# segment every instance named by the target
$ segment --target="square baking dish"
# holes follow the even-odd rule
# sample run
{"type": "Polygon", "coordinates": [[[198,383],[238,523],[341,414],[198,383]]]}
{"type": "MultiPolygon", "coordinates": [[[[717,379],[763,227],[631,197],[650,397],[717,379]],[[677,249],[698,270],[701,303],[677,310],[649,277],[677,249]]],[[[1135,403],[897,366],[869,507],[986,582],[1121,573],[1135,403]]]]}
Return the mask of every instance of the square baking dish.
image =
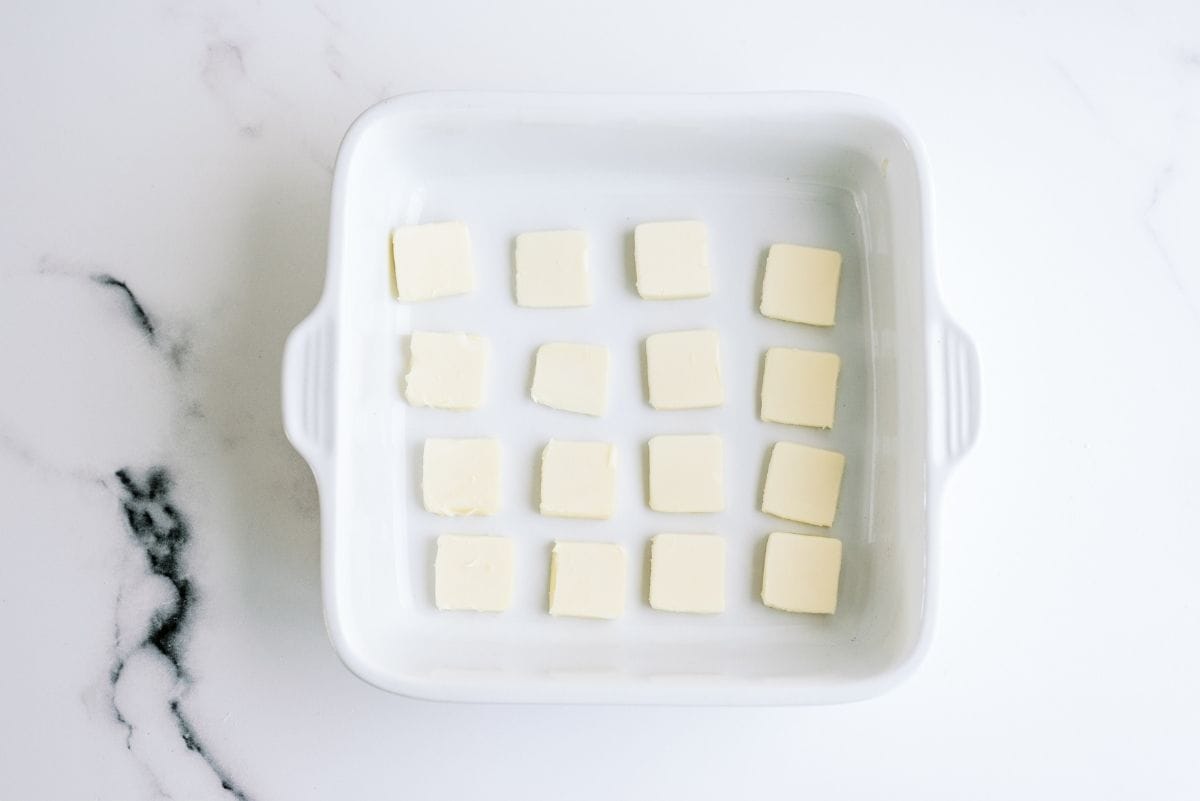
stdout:
{"type": "Polygon", "coordinates": [[[859,97],[822,93],[662,96],[440,93],[395,97],[368,110],[353,124],[340,149],[334,180],[327,280],[321,302],[288,339],[284,367],[284,420],[289,438],[313,468],[320,494],[326,624],[338,654],[353,672],[381,688],[413,696],[447,700],[715,704],[833,703],[876,695],[911,671],[929,642],[934,601],[938,505],[946,473],[973,441],[978,419],[978,371],[974,348],[939,304],[931,262],[929,186],[920,150],[905,126],[879,104],[859,97]],[[504,511],[492,518],[441,518],[424,512],[420,500],[420,449],[425,437],[499,436],[504,447],[504,511]],[[487,405],[470,414],[413,408],[402,399],[408,335],[412,330],[465,331],[487,336],[492,344],[487,405]],[[391,288],[389,234],[399,224],[461,219],[469,225],[479,286],[472,295],[399,305],[391,288]],[[660,532],[718,533],[727,543],[727,610],[716,616],[673,615],[648,608],[645,587],[647,541],[660,532]],[[443,533],[504,534],[516,543],[516,589],[512,609],[499,615],[439,612],[433,605],[433,542],[443,533]],[[792,615],[765,608],[759,599],[764,540],[771,531],[822,533],[840,538],[845,547],[838,610],[834,616],[792,615]],[[725,441],[726,512],[714,515],[667,515],[649,511],[645,497],[645,442],[664,433],[720,433],[725,441]],[[610,440],[619,451],[617,514],[611,521],[568,521],[537,514],[537,457],[549,438],[610,440]],[[700,327],[719,329],[727,400],[721,408],[668,413],[646,404],[641,344],[650,333],[700,327]],[[757,311],[766,248],[777,241],[837,248],[844,256],[837,325],[826,330],[767,319],[757,311]],[[630,234],[639,221],[701,219],[709,227],[715,290],[709,299],[645,302],[634,290],[630,234]],[[764,423],[757,416],[763,351],[774,344],[832,351],[843,358],[836,423],[828,432],[764,423]],[[626,613],[615,622],[553,618],[545,611],[549,552],[554,539],[618,541],[629,554],[626,613]],[[800,442],[845,452],[848,465],[833,529],[816,530],[759,512],[766,453],[775,441],[800,442]],[[519,232],[562,228],[586,230],[595,302],[582,310],[517,308],[512,289],[512,239],[519,232]],[[549,340],[605,343],[612,354],[609,413],[595,420],[535,405],[527,393],[534,350],[549,340]]]}

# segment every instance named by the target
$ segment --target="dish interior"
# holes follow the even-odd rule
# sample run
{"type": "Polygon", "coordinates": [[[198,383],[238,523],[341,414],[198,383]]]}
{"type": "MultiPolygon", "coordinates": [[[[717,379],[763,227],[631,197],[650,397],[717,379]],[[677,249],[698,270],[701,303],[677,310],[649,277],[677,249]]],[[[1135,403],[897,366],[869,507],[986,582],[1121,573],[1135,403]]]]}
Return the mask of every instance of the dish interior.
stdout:
{"type": "Polygon", "coordinates": [[[799,688],[874,678],[899,665],[915,646],[922,622],[927,552],[924,243],[918,168],[903,135],[882,117],[848,103],[708,104],[698,99],[614,104],[525,99],[457,104],[418,98],[394,100],[371,111],[352,131],[340,157],[331,249],[338,334],[333,496],[330,625],[340,631],[343,654],[376,683],[411,692],[425,682],[556,683],[654,684],[663,678],[712,684],[776,682],[799,688]],[[422,510],[419,455],[425,437],[494,435],[503,441],[504,511],[492,518],[441,518],[422,510]],[[388,233],[399,224],[461,219],[469,225],[479,289],[470,295],[405,306],[393,300],[388,233]],[[491,341],[487,403],[467,413],[409,407],[402,394],[409,331],[472,331],[491,341]],[[516,589],[511,610],[500,615],[438,612],[433,605],[434,539],[442,533],[498,533],[516,541],[516,589]],[[659,532],[717,533],[727,539],[727,611],[713,617],[656,612],[646,604],[648,538],[659,532]],[[721,433],[725,442],[726,512],[712,515],[674,515],[651,512],[646,504],[646,440],[663,433],[721,433]],[[759,600],[764,539],[771,530],[829,534],[845,543],[837,614],[795,615],[768,609],[759,600]],[[573,521],[537,514],[538,461],[549,438],[612,441],[619,448],[617,513],[610,521],[573,521]],[[633,287],[632,230],[639,221],[698,219],[708,224],[715,291],[708,299],[667,302],[642,301],[633,287]],[[766,319],[757,312],[766,248],[776,241],[835,248],[844,255],[836,327],[823,329],[766,319]],[[612,622],[553,618],[545,612],[549,556],[554,539],[619,542],[627,550],[629,579],[624,617],[612,622]],[[642,342],[651,332],[718,328],[727,403],[716,410],[654,411],[647,404],[642,342]],[[840,450],[848,457],[837,519],[830,530],[774,519],[759,511],[767,452],[781,439],[840,450]],[[761,422],[758,411],[763,354],[769,345],[835,351],[843,359],[834,429],[823,431],[761,422]],[[587,309],[519,309],[513,295],[512,238],[519,232],[566,228],[586,230],[594,301],[587,309]],[[535,348],[551,341],[599,343],[611,348],[609,412],[599,419],[553,410],[529,400],[535,348]]]}

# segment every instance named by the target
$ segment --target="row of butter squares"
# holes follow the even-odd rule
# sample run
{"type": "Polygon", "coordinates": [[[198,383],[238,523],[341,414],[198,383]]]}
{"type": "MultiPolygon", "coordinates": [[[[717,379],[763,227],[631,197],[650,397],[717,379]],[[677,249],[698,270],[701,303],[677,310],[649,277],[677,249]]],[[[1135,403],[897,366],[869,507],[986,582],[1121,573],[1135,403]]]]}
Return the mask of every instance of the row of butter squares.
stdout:
{"type": "MultiPolygon", "coordinates": [[[[392,234],[395,287],[399,301],[420,301],[472,292],[476,286],[468,228],[462,221],[400,226],[392,234]]],[[[698,220],[642,223],[634,228],[634,256],[637,292],[645,299],[666,300],[698,298],[712,294],[707,227],[698,220]]],[[[780,242],[769,247],[760,310],[767,317],[819,326],[833,326],[842,258],[837,251],[780,242]]],[[[539,308],[587,307],[592,301],[587,254],[587,236],[581,230],[526,232],[515,237],[514,270],[516,299],[519,306],[539,308]]]]}
{"type": "MultiPolygon", "coordinates": [[[[712,534],[658,534],[651,539],[648,600],[651,607],[660,611],[713,614],[725,611],[725,541],[712,534]]],[[[836,609],[842,552],[841,541],[828,537],[776,532],[769,534],[764,557],[761,599],[766,606],[790,612],[832,614],[836,609]]],[[[510,607],[514,582],[514,542],[507,537],[444,535],[438,538],[435,565],[435,602],[439,609],[501,612],[510,607]]],[[[623,612],[626,594],[626,553],[617,543],[557,541],[552,548],[549,571],[548,610],[551,615],[615,620],[623,612]]]]}
{"type": "MultiPolygon", "coordinates": [[[[488,342],[477,334],[417,332],[410,336],[410,362],[405,384],[406,399],[413,405],[460,410],[477,408],[483,404],[488,342]]],[[[649,404],[659,411],[714,407],[724,404],[718,332],[709,330],[655,333],[644,340],[649,404]]],[[[833,427],[840,362],[837,354],[774,346],[766,350],[761,391],[760,417],[765,421],[821,428],[833,427]]],[[[610,356],[607,346],[575,343],[548,343],[537,349],[530,393],[533,401],[552,408],[602,417],[607,409],[610,356]]]]}
{"type": "MultiPolygon", "coordinates": [[[[428,512],[446,516],[493,515],[500,511],[500,441],[495,439],[428,439],[424,445],[422,476],[423,505],[428,512]]],[[[716,513],[724,510],[723,441],[718,435],[664,435],[651,438],[648,443],[649,505],[653,511],[672,513],[716,513]]],[[[617,451],[611,443],[550,440],[542,452],[539,510],[545,516],[604,520],[612,517],[615,508],[617,451]]],[[[842,453],[789,442],[778,442],[771,449],[761,506],[763,512],[788,520],[829,528],[834,522],[845,462],[842,453]]]]}

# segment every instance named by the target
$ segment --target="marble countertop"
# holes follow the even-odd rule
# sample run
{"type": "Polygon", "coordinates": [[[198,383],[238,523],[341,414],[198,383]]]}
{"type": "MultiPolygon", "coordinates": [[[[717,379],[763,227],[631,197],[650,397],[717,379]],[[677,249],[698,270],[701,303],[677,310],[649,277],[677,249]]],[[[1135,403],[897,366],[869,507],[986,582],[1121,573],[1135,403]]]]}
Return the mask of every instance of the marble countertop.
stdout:
{"type": "Polygon", "coordinates": [[[0,376],[0,638],[0,799],[636,798],[849,797],[1197,797],[1200,784],[1193,751],[1200,735],[1200,460],[1200,7],[1195,4],[971,4],[971,9],[903,10],[890,4],[738,4],[736,12],[686,3],[522,4],[523,13],[486,4],[43,2],[6,9],[0,29],[0,100],[8,113],[0,138],[0,376]],[[938,634],[915,677],[882,698],[848,706],[792,709],[589,708],[451,705],[406,700],[368,687],[339,664],[323,631],[319,587],[317,500],[311,474],[282,436],[279,366],[285,336],[315,303],[322,285],[331,168],[340,136],[359,111],[392,93],[441,88],[561,90],[733,90],[818,88],[874,95],[901,111],[926,141],[935,189],[937,264],[946,303],[979,345],[984,384],[982,434],[947,491],[938,634]]]}

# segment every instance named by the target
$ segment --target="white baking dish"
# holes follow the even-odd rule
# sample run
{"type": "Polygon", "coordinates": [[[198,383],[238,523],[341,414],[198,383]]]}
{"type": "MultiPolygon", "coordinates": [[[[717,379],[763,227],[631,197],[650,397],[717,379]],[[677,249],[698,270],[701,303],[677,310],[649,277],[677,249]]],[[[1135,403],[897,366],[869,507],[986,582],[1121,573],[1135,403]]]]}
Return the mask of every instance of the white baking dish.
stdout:
{"type": "Polygon", "coordinates": [[[321,496],[323,579],[327,626],[338,653],[353,672],[379,687],[414,696],[456,700],[721,704],[826,703],[867,697],[886,689],[913,667],[929,641],[935,581],[938,503],[948,468],[971,444],[978,420],[975,349],[941,309],[932,272],[928,178],[913,136],[886,109],[861,98],[823,93],[664,96],[453,94],[402,96],[374,106],[354,123],[341,147],[334,182],[327,282],[320,304],[289,338],[284,363],[284,417],[289,438],[312,466],[321,496]],[[846,452],[848,462],[838,517],[831,531],[846,548],[838,609],[833,617],[787,614],[765,608],[758,599],[763,542],[769,531],[811,531],[758,512],[765,453],[779,439],[822,445],[846,452]],[[488,335],[493,345],[488,405],[472,414],[410,408],[401,394],[408,331],[464,330],[488,335]],[[494,518],[445,519],[424,512],[419,496],[419,449],[426,436],[500,436],[504,449],[504,513],[494,518]],[[461,218],[470,226],[480,287],[474,295],[398,305],[389,288],[389,231],[398,224],[461,218]],[[719,533],[728,540],[727,612],[709,617],[656,612],[645,603],[644,554],[648,537],[663,531],[719,533]],[[652,411],[645,401],[640,346],[648,333],[702,326],[720,328],[728,402],[718,409],[671,413],[652,411]],[[727,512],[717,515],[664,515],[648,510],[643,491],[644,443],[653,434],[715,432],[725,435],[727,512]],[[500,615],[437,612],[432,603],[433,541],[445,532],[502,534],[516,539],[517,589],[512,609],[500,615]],[[536,511],[537,453],[550,437],[612,440],[620,451],[618,513],[612,521],[571,521],[541,517],[536,511]],[[708,300],[644,302],[633,292],[628,237],[637,221],[701,219],[710,227],[715,290],[708,300]],[[758,381],[764,347],[789,344],[839,352],[843,361],[836,426],[829,433],[765,423],[757,418],[758,381]],[[625,616],[612,622],[552,618],[544,611],[549,551],[554,538],[620,541],[629,553],[630,588],[625,616]],[[845,257],[836,327],[824,330],[765,319],[756,310],[765,248],[774,241],[836,247],[845,257]],[[511,239],[522,230],[577,228],[588,231],[595,304],[584,310],[520,310],[511,297],[511,239]],[[552,340],[606,343],[613,357],[610,413],[598,420],[537,407],[527,396],[533,349],[552,340]]]}

